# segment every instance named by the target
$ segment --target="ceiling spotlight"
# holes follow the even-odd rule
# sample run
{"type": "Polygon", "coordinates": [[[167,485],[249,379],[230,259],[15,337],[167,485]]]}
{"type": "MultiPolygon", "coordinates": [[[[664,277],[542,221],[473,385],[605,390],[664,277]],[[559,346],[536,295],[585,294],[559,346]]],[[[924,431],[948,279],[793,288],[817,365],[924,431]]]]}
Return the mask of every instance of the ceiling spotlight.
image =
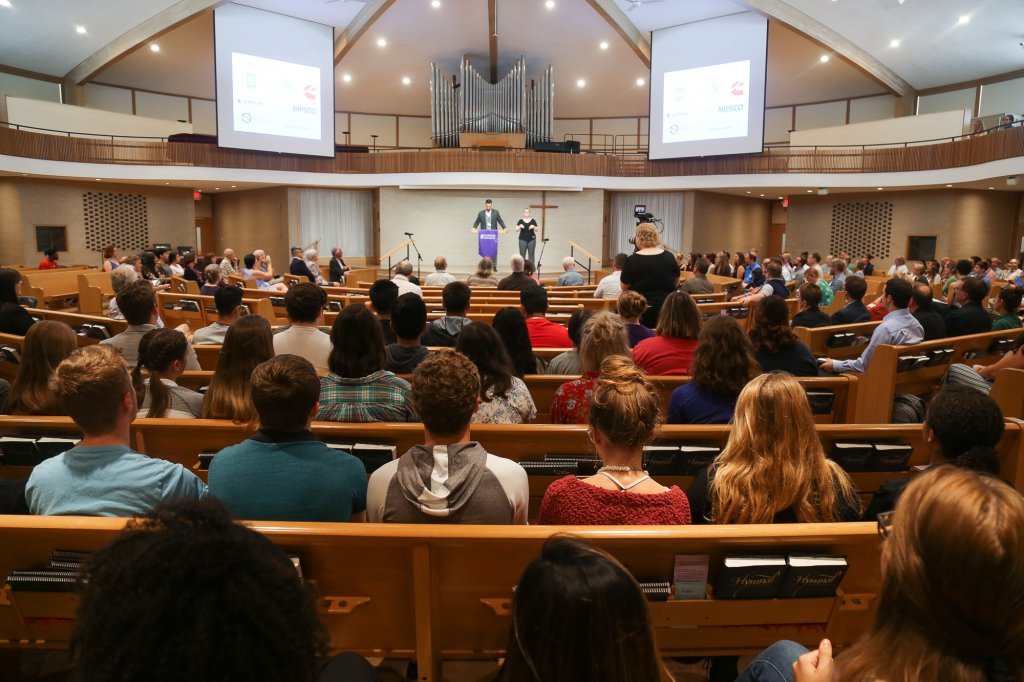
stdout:
{"type": "Polygon", "coordinates": [[[970,16],[968,15],[961,15],[958,19],[958,24],[961,25],[967,24],[970,20],[970,16]]]}
{"type": "Polygon", "coordinates": [[[0,0],[0,7],[7,7],[7,8],[11,7],[11,5],[10,0],[0,0]]]}
{"type": "Polygon", "coordinates": [[[75,27],[75,29],[78,34],[86,34],[86,28],[80,25],[75,27]]]}
{"type": "Polygon", "coordinates": [[[877,187],[876,190],[881,191],[885,190],[884,189],[883,187],[877,187]]]}
{"type": "Polygon", "coordinates": [[[822,63],[826,63],[830,61],[830,56],[826,54],[821,56],[819,60],[822,63]]]}
{"type": "Polygon", "coordinates": [[[219,187],[215,187],[214,190],[218,190],[220,189],[219,187]]]}
{"type": "Polygon", "coordinates": [[[150,45],[150,50],[155,53],[159,53],[161,48],[160,48],[159,44],[154,43],[150,45]]]}
{"type": "Polygon", "coordinates": [[[954,186],[951,184],[946,184],[946,188],[951,188],[954,186]]]}
{"type": "Polygon", "coordinates": [[[765,197],[765,195],[763,194],[758,195],[761,197],[765,197]]]}
{"type": "Polygon", "coordinates": [[[386,39],[382,37],[377,39],[376,43],[378,47],[384,47],[388,44],[387,43],[386,39]]]}
{"type": "Polygon", "coordinates": [[[350,74],[347,73],[342,75],[342,78],[343,82],[351,82],[352,78],[350,74]]]}
{"type": "Polygon", "coordinates": [[[893,48],[898,48],[900,45],[900,41],[897,39],[895,39],[890,42],[890,47],[893,48]]]}
{"type": "Polygon", "coordinates": [[[554,0],[546,0],[545,5],[545,7],[549,10],[551,10],[555,8],[555,4],[554,0]]]}
{"type": "Polygon", "coordinates": [[[441,4],[440,0],[432,0],[431,5],[434,8],[440,8],[441,4]]]}
{"type": "Polygon", "coordinates": [[[638,78],[636,81],[636,85],[638,86],[642,86],[645,84],[645,80],[642,78],[638,78]]]}
{"type": "Polygon", "coordinates": [[[587,82],[583,79],[578,79],[576,82],[577,87],[581,88],[585,87],[586,83],[587,82]]]}
{"type": "Polygon", "coordinates": [[[806,192],[809,193],[813,193],[813,190],[811,189],[807,189],[806,192]]]}
{"type": "Polygon", "coordinates": [[[95,178],[95,181],[102,181],[102,178],[95,178]]]}
{"type": "Polygon", "coordinates": [[[237,185],[232,185],[229,187],[233,188],[237,188],[237,185]]]}
{"type": "Polygon", "coordinates": [[[407,76],[402,78],[402,84],[407,85],[411,84],[411,78],[407,76]]]}
{"type": "Polygon", "coordinates": [[[994,187],[988,187],[989,190],[994,190],[994,187]]]}
{"type": "Polygon", "coordinates": [[[746,191],[746,194],[751,194],[751,191],[746,191]]]}
{"type": "Polygon", "coordinates": [[[609,49],[609,43],[606,41],[602,41],[599,45],[600,49],[605,50],[609,49]]]}
{"type": "Polygon", "coordinates": [[[166,182],[163,184],[167,185],[171,184],[168,182],[166,182]]]}

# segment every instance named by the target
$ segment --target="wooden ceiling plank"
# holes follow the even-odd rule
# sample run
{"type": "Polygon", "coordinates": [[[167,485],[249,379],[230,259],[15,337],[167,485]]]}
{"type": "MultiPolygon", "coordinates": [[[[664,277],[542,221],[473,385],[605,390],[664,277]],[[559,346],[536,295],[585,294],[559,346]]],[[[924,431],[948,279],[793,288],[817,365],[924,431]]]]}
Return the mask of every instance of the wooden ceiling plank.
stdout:
{"type": "Polygon", "coordinates": [[[351,50],[355,43],[396,0],[372,0],[365,4],[359,12],[348,25],[338,36],[335,41],[334,52],[334,62],[336,66],[346,54],[351,50]]]}

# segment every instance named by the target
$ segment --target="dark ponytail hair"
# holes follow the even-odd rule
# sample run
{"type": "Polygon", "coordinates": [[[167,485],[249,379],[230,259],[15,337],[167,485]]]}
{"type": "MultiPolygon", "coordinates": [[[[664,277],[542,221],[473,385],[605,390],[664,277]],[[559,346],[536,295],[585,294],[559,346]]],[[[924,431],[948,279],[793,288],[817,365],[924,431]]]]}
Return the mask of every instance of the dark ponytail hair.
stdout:
{"type": "Polygon", "coordinates": [[[174,360],[184,360],[189,345],[183,333],[175,329],[155,329],[146,333],[140,341],[138,348],[138,362],[132,372],[132,382],[136,392],[139,405],[143,404],[148,386],[143,381],[142,370],[145,369],[149,379],[148,388],[150,395],[149,409],[145,416],[149,418],[164,418],[170,407],[170,393],[160,380],[160,375],[168,370],[174,360]]]}
{"type": "Polygon", "coordinates": [[[944,459],[957,466],[999,476],[1000,462],[996,447],[1005,429],[1004,417],[999,407],[989,395],[973,388],[961,385],[946,385],[937,393],[928,406],[925,422],[935,435],[944,459]]]}

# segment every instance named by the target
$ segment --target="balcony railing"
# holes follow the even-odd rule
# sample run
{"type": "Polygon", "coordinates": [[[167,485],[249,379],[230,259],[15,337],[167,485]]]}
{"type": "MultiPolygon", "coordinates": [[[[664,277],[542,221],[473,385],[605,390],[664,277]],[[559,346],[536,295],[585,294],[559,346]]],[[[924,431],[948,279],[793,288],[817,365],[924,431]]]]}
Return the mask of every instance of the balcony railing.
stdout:
{"type": "Polygon", "coordinates": [[[651,161],[640,155],[540,153],[529,150],[488,151],[449,149],[400,150],[376,153],[339,153],[330,159],[281,154],[223,149],[213,144],[174,142],[156,138],[144,138],[56,135],[0,125],[0,154],[61,162],[159,166],[184,166],[350,174],[470,172],[481,173],[522,173],[617,177],[649,177],[807,173],[823,174],[917,172],[961,167],[1024,156],[1024,127],[1020,126],[928,144],[840,147],[774,147],[757,154],[651,161]]]}

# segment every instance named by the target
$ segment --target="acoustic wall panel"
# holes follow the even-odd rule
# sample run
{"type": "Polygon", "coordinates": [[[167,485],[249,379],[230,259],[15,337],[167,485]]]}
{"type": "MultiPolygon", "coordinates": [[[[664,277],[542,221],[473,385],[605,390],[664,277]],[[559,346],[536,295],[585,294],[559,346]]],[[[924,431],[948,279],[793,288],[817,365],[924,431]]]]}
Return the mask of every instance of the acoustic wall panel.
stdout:
{"type": "Polygon", "coordinates": [[[845,202],[835,204],[832,208],[830,253],[837,254],[844,250],[854,257],[869,253],[875,257],[884,259],[889,257],[893,219],[893,205],[885,200],[875,202],[845,202]]]}
{"type": "Polygon", "coordinates": [[[100,251],[108,245],[113,244],[118,246],[122,252],[136,252],[150,248],[150,240],[146,197],[141,195],[118,193],[87,192],[82,195],[83,202],[86,248],[92,251],[100,251]]]}

